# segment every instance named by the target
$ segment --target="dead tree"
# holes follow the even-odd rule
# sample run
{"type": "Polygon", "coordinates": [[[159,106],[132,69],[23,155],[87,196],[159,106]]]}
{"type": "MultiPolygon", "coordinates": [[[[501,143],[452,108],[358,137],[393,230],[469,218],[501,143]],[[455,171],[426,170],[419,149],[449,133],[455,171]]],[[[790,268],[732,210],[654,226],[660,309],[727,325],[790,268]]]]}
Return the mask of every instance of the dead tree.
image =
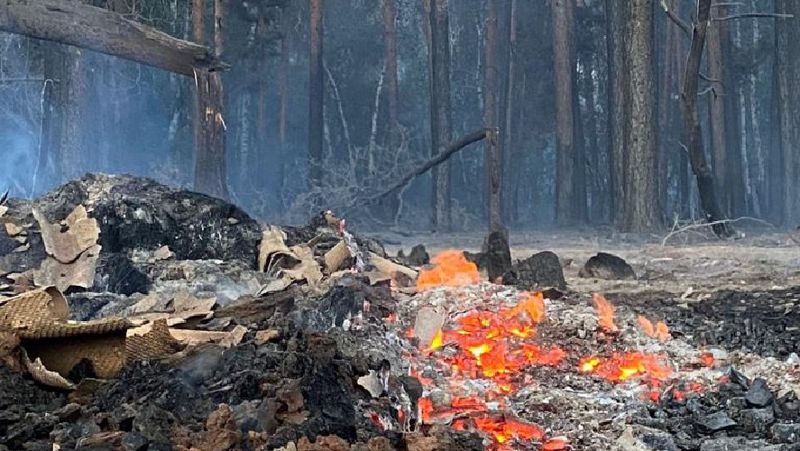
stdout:
{"type": "Polygon", "coordinates": [[[686,147],[693,172],[696,178],[702,208],[716,235],[721,238],[729,238],[735,234],[734,230],[720,206],[715,185],[714,175],[706,160],[703,137],[697,104],[699,82],[701,75],[700,68],[709,26],[714,21],[724,21],[745,18],[759,18],[764,17],[777,18],[786,18],[792,16],[784,14],[760,13],[748,13],[711,17],[712,0],[698,0],[697,7],[696,21],[690,24],[684,21],[661,0],[662,8],[671,20],[687,34],[691,36],[691,45],[686,65],[681,95],[681,107],[685,130],[688,140],[686,147]]]}
{"type": "Polygon", "coordinates": [[[197,69],[213,70],[224,68],[223,64],[216,54],[206,47],[179,39],[132,20],[127,19],[118,13],[79,2],[56,0],[3,0],[0,4],[0,31],[8,32],[79,47],[122,58],[192,77],[197,69]]]}
{"type": "MultiPolygon", "coordinates": [[[[497,127],[498,118],[497,49],[497,6],[495,0],[487,0],[486,5],[487,9],[486,32],[484,46],[484,81],[485,85],[484,94],[484,123],[486,127],[493,129],[497,127]]],[[[503,229],[501,207],[501,165],[502,159],[500,146],[497,139],[488,139],[485,144],[485,155],[487,194],[487,208],[489,227],[490,232],[503,229]]]]}
{"type": "MultiPolygon", "coordinates": [[[[215,40],[217,45],[213,51],[203,45],[178,39],[129,19],[115,12],[77,2],[66,2],[59,0],[5,0],[0,3],[0,30],[104,53],[180,74],[193,77],[196,84],[198,102],[195,113],[197,146],[196,150],[195,189],[214,195],[227,198],[224,145],[223,93],[220,71],[227,66],[221,61],[222,47],[222,1],[216,0],[215,40]]],[[[198,26],[203,24],[201,16],[194,16],[195,34],[198,26]]],[[[196,12],[202,14],[202,0],[195,0],[196,12]]],[[[202,30],[196,37],[201,44],[204,34],[202,30]]],[[[79,85],[75,85],[72,90],[76,97],[79,85]]],[[[61,133],[74,133],[62,128],[61,133]]],[[[81,134],[75,132],[73,139],[81,134]]]]}
{"type": "MultiPolygon", "coordinates": [[[[196,71],[195,79],[196,85],[195,162],[194,187],[197,191],[224,199],[228,198],[225,146],[224,98],[221,71],[196,71]]],[[[224,50],[224,38],[223,31],[224,11],[223,0],[214,0],[214,52],[216,58],[220,58],[224,50]]],[[[194,0],[193,21],[195,39],[202,40],[205,34],[204,20],[200,16],[204,14],[204,0],[194,0]]]]}
{"type": "MultiPolygon", "coordinates": [[[[451,140],[450,107],[450,60],[448,6],[448,0],[431,0],[429,18],[431,39],[430,52],[431,74],[431,120],[432,156],[436,156],[444,152],[446,146],[451,140]]],[[[450,171],[449,162],[434,168],[432,206],[433,210],[432,219],[432,228],[437,231],[444,231],[450,229],[450,171]]]]}

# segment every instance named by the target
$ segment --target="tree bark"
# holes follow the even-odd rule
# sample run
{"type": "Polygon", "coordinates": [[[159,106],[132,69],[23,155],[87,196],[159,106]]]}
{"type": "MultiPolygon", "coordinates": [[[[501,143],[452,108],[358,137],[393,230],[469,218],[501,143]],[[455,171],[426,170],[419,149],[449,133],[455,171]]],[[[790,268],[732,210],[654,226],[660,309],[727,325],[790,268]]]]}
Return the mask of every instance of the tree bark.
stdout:
{"type": "MultiPolygon", "coordinates": [[[[80,49],[55,43],[46,43],[44,47],[44,75],[46,82],[43,104],[45,109],[43,117],[41,153],[40,158],[46,170],[44,175],[52,179],[47,184],[65,182],[80,175],[82,146],[81,102],[85,92],[84,75],[82,67],[83,57],[80,49]]],[[[35,191],[41,186],[34,186],[35,191]]]]}
{"type": "Polygon", "coordinates": [[[720,238],[727,238],[733,235],[733,229],[729,223],[723,222],[726,218],[718,202],[713,174],[706,159],[700,119],[697,106],[698,88],[700,73],[700,67],[710,19],[711,0],[698,0],[697,21],[693,26],[691,47],[687,60],[681,96],[684,125],[688,138],[688,143],[687,147],[692,170],[695,175],[700,196],[701,206],[708,222],[719,222],[711,227],[720,238]]]}
{"type": "MultiPolygon", "coordinates": [[[[432,147],[434,156],[442,153],[451,139],[450,107],[450,62],[448,0],[431,0],[430,11],[431,50],[430,52],[431,70],[431,131],[432,147]]],[[[450,172],[449,161],[444,164],[437,166],[434,171],[432,205],[433,209],[432,220],[432,227],[434,231],[445,231],[450,229],[450,172]]]]}
{"type": "Polygon", "coordinates": [[[775,9],[776,13],[794,14],[794,19],[778,21],[776,25],[776,63],[778,107],[780,130],[780,145],[783,157],[783,217],[785,225],[795,227],[800,219],[800,46],[800,3],[794,0],[776,0],[775,9]]]}
{"type": "Polygon", "coordinates": [[[553,41],[554,53],[553,57],[554,69],[556,125],[556,156],[557,160],[556,175],[556,220],[561,225],[573,225],[581,221],[580,210],[585,211],[585,204],[582,209],[577,201],[580,197],[577,191],[578,172],[585,169],[576,167],[577,145],[575,138],[574,89],[575,62],[574,57],[574,24],[575,0],[552,0],[551,4],[553,20],[553,41]]]}
{"type": "Polygon", "coordinates": [[[613,222],[618,229],[623,225],[626,215],[627,204],[625,187],[626,185],[625,170],[627,163],[624,139],[627,134],[627,123],[625,111],[626,98],[625,94],[626,78],[627,73],[625,59],[625,31],[626,15],[625,8],[614,0],[606,0],[607,47],[608,75],[608,144],[609,148],[608,153],[612,168],[611,175],[613,222]]]}
{"type": "MultiPolygon", "coordinates": [[[[195,135],[196,139],[194,188],[199,192],[223,199],[228,199],[227,176],[227,168],[225,148],[226,142],[226,129],[224,121],[224,96],[221,72],[217,71],[209,72],[204,71],[196,73],[196,88],[198,113],[195,125],[195,135]]],[[[224,0],[214,0],[214,32],[215,54],[217,58],[221,57],[224,46],[223,23],[225,13],[223,4],[224,0]]],[[[195,0],[195,6],[201,7],[192,14],[203,14],[203,0],[195,0]]],[[[193,25],[204,25],[203,19],[193,16],[193,25]]],[[[201,37],[205,31],[195,28],[194,33],[195,37],[201,37]]]]}
{"type": "Polygon", "coordinates": [[[279,141],[282,148],[286,146],[286,133],[288,109],[288,86],[289,60],[288,29],[287,29],[281,42],[281,53],[279,73],[278,79],[280,108],[279,112],[278,129],[279,141]]]}
{"type": "MultiPolygon", "coordinates": [[[[727,163],[728,158],[726,136],[724,92],[726,88],[723,83],[714,83],[712,92],[708,93],[712,151],[714,176],[719,187],[727,187],[728,174],[727,163]]],[[[709,69],[709,77],[713,80],[724,80],[723,67],[722,42],[721,32],[722,22],[711,23],[708,33],[708,53],[707,58],[709,69]]],[[[718,192],[721,205],[726,214],[730,214],[728,190],[721,188],[718,192]]]]}
{"type": "Polygon", "coordinates": [[[624,231],[641,231],[652,230],[660,225],[658,194],[657,169],[658,160],[655,128],[656,124],[656,101],[654,85],[655,71],[652,44],[653,0],[630,0],[626,2],[628,18],[624,40],[626,52],[628,56],[627,102],[626,107],[631,109],[629,115],[630,120],[624,145],[628,155],[624,188],[627,194],[626,220],[623,225],[624,231]]]}
{"type": "Polygon", "coordinates": [[[80,2],[57,0],[1,0],[0,5],[0,31],[14,33],[75,46],[115,56],[188,76],[194,76],[195,69],[209,70],[223,68],[221,60],[207,47],[175,38],[169,35],[105,9],[84,4],[80,2]]]}
{"type": "Polygon", "coordinates": [[[400,144],[399,133],[398,104],[398,83],[397,60],[396,19],[396,9],[395,0],[383,0],[384,37],[386,70],[385,75],[389,129],[389,136],[388,145],[393,153],[400,144]]]}
{"type": "Polygon", "coordinates": [[[515,145],[514,141],[513,116],[515,106],[514,97],[518,90],[516,78],[516,73],[517,19],[518,0],[511,0],[508,15],[507,58],[505,105],[502,134],[501,134],[504,152],[503,159],[506,162],[502,176],[505,194],[503,200],[505,204],[504,213],[509,220],[510,200],[514,197],[508,195],[514,191],[510,184],[513,164],[517,164],[517,156],[514,151],[515,145]]]}
{"type": "Polygon", "coordinates": [[[312,189],[319,189],[322,183],[323,137],[324,120],[323,115],[324,93],[323,68],[323,0],[310,0],[310,29],[309,64],[309,132],[308,136],[309,148],[308,152],[309,176],[309,184],[312,189]]]}
{"type": "MultiPolygon", "coordinates": [[[[496,129],[498,120],[497,51],[497,6],[495,0],[487,0],[486,5],[487,9],[486,30],[484,45],[484,123],[487,128],[496,129]]],[[[497,139],[491,139],[486,141],[485,154],[487,192],[487,208],[489,231],[499,231],[503,229],[501,207],[501,164],[502,160],[500,146],[497,139]]]]}

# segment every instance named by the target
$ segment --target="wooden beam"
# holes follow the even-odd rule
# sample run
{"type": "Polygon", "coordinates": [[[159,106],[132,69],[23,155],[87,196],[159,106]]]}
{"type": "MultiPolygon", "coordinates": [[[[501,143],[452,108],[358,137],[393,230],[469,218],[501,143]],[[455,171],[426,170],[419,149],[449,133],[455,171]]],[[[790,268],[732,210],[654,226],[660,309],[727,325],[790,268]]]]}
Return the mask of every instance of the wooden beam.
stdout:
{"type": "Polygon", "coordinates": [[[179,39],[135,21],[127,19],[115,12],[70,0],[0,0],[0,31],[13,33],[74,46],[122,58],[187,76],[194,76],[195,69],[214,70],[226,67],[212,50],[204,46],[179,39]]]}

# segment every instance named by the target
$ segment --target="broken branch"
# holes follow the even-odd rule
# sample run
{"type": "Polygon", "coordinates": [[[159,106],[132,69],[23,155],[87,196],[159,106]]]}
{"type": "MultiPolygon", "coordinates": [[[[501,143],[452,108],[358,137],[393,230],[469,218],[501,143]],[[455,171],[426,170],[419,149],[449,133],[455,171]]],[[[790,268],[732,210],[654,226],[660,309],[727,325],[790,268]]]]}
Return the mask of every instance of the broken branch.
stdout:
{"type": "Polygon", "coordinates": [[[436,155],[420,166],[407,174],[381,192],[363,199],[364,203],[374,202],[397,190],[406,186],[415,178],[425,173],[434,167],[448,160],[454,154],[471,144],[486,139],[492,139],[497,133],[497,129],[484,128],[465,135],[458,140],[452,143],[440,153],[436,155]]]}
{"type": "Polygon", "coordinates": [[[661,0],[660,4],[662,8],[668,16],[675,24],[679,26],[684,33],[689,37],[691,37],[692,33],[690,25],[683,20],[673,11],[669,8],[665,0],[661,0]]]}

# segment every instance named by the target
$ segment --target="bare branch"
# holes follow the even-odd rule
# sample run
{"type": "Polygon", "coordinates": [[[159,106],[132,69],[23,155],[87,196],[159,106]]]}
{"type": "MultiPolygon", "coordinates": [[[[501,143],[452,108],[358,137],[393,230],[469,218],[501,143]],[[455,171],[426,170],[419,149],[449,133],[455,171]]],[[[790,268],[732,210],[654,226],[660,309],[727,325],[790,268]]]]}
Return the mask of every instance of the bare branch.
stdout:
{"type": "Polygon", "coordinates": [[[713,79],[706,75],[701,72],[697,74],[700,76],[698,77],[703,80],[712,83],[718,83],[722,84],[722,80],[717,79],[713,79]]]}
{"type": "Polygon", "coordinates": [[[729,224],[745,220],[748,220],[775,228],[775,225],[761,219],[747,216],[743,216],[735,219],[726,219],[709,222],[697,223],[678,228],[673,225],[672,231],[667,234],[662,241],[662,246],[665,246],[668,240],[675,235],[691,230],[716,226],[714,225],[729,224]]]}
{"type": "Polygon", "coordinates": [[[714,91],[714,88],[709,86],[702,91],[701,90],[698,94],[698,96],[702,96],[714,91]]]}
{"type": "Polygon", "coordinates": [[[667,5],[665,0],[661,0],[660,4],[662,8],[668,16],[676,25],[680,27],[683,32],[690,38],[692,34],[691,26],[683,20],[673,11],[667,5]]]}
{"type": "Polygon", "coordinates": [[[781,18],[779,19],[793,18],[794,16],[790,14],[772,13],[767,13],[752,12],[748,13],[744,13],[727,16],[712,18],[712,21],[716,21],[716,22],[732,20],[747,18],[781,18]]]}

